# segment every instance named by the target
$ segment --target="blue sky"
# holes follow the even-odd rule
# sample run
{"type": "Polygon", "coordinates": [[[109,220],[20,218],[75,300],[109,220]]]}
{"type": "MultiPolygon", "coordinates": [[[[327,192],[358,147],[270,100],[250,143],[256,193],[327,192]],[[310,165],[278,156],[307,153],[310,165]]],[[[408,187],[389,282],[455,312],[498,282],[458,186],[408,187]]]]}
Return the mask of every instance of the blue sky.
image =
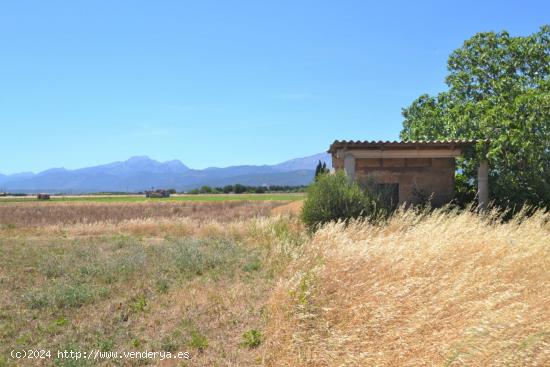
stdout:
{"type": "Polygon", "coordinates": [[[542,24],[550,23],[550,1],[456,1],[452,2],[338,1],[40,1],[17,0],[0,2],[0,172],[40,171],[52,167],[75,168],[126,159],[135,155],[146,155],[159,160],[177,159],[194,168],[243,164],[269,164],[326,150],[334,139],[397,139],[402,123],[401,110],[422,93],[435,93],[445,88],[446,61],[448,54],[477,32],[507,30],[513,35],[526,35],[537,31],[542,24]]]}

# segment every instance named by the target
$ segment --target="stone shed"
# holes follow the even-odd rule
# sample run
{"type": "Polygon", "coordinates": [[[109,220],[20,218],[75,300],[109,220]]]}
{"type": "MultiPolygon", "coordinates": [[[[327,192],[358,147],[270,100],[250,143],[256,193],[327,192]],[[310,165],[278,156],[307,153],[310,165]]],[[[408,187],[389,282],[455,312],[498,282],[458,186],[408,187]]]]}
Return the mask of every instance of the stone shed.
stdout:
{"type": "MultiPolygon", "coordinates": [[[[389,195],[393,203],[410,203],[415,204],[429,199],[432,205],[439,206],[451,201],[454,195],[455,165],[455,158],[477,142],[473,140],[453,140],[451,141],[335,141],[330,147],[328,152],[332,154],[332,165],[335,170],[343,169],[351,180],[355,180],[364,186],[376,188],[389,195]]],[[[487,201],[487,164],[481,164],[479,171],[479,177],[478,194],[480,198],[480,205],[484,206],[487,201]]]]}

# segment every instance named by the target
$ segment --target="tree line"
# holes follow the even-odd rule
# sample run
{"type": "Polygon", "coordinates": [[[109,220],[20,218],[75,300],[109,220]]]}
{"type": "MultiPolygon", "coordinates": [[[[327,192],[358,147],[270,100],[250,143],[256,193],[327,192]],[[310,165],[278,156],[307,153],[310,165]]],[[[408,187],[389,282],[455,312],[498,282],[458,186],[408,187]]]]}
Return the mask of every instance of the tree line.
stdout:
{"type": "Polygon", "coordinates": [[[303,192],[306,190],[307,186],[302,185],[298,186],[284,185],[252,186],[239,184],[233,185],[226,185],[222,187],[213,187],[206,185],[186,192],[184,193],[191,194],[241,194],[252,193],[256,194],[269,193],[294,192],[303,192]]]}

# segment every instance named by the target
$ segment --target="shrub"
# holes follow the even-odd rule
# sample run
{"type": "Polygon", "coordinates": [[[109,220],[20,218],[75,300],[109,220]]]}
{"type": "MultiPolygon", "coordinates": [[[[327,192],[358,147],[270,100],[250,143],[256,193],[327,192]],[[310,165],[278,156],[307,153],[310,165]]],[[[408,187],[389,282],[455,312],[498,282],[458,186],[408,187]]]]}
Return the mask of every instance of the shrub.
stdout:
{"type": "Polygon", "coordinates": [[[207,337],[198,331],[197,330],[193,330],[192,332],[191,330],[191,339],[189,343],[190,346],[202,351],[207,348],[209,344],[208,341],[207,337]]]}
{"type": "Polygon", "coordinates": [[[261,343],[263,338],[261,332],[255,329],[253,329],[246,331],[243,335],[243,341],[242,345],[247,347],[250,348],[254,348],[258,347],[261,343]]]}
{"type": "Polygon", "coordinates": [[[382,213],[374,198],[365,190],[361,189],[357,183],[353,182],[349,182],[344,172],[340,171],[334,174],[326,174],[320,175],[317,181],[308,188],[308,196],[304,203],[301,214],[302,221],[312,230],[327,222],[341,220],[348,221],[346,220],[364,217],[369,217],[374,218],[382,213]]]}
{"type": "Polygon", "coordinates": [[[144,312],[146,309],[147,305],[147,301],[144,296],[138,296],[133,303],[132,307],[135,313],[144,312]]]}
{"type": "Polygon", "coordinates": [[[68,319],[63,316],[62,316],[55,320],[55,325],[58,326],[64,326],[68,324],[68,319]]]}

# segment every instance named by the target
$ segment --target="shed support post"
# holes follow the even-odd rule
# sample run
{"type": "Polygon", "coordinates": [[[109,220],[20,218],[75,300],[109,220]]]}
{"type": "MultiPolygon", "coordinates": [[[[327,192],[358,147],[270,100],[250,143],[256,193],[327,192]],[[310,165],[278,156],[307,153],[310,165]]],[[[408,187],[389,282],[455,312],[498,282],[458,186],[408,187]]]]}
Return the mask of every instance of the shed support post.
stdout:
{"type": "Polygon", "coordinates": [[[478,190],[477,194],[478,198],[478,208],[484,212],[487,208],[489,198],[488,197],[488,161],[484,160],[480,162],[478,169],[478,190]]]}
{"type": "Polygon", "coordinates": [[[355,178],[355,158],[354,156],[350,154],[346,154],[344,158],[344,170],[350,182],[353,182],[355,178]]]}

